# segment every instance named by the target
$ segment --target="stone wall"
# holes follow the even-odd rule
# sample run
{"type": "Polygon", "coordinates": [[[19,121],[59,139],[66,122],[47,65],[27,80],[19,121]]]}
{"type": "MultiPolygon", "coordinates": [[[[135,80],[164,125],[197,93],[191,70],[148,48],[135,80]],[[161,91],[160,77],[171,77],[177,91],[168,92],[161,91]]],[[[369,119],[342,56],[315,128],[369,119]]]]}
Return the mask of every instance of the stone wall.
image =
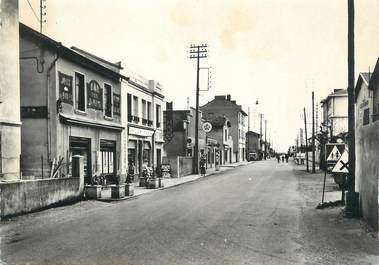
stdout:
{"type": "Polygon", "coordinates": [[[30,212],[43,209],[47,207],[66,203],[81,199],[83,191],[83,178],[71,177],[70,178],[48,179],[34,180],[30,180],[0,183],[0,217],[2,218],[8,216],[16,215],[30,212]]]}

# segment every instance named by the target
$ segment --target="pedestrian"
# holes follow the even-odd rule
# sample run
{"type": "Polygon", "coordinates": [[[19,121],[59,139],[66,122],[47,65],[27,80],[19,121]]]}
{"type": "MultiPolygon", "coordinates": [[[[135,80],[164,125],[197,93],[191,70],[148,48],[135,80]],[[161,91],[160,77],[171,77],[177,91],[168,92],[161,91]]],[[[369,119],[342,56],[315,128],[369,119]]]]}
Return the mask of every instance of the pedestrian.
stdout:
{"type": "Polygon", "coordinates": [[[200,161],[200,172],[202,176],[205,176],[206,172],[206,156],[204,155],[202,155],[200,161]]]}
{"type": "Polygon", "coordinates": [[[289,155],[287,154],[285,155],[286,163],[288,163],[289,155]]]}
{"type": "Polygon", "coordinates": [[[284,155],[282,155],[282,158],[281,156],[282,159],[283,164],[284,162],[284,155]]]}
{"type": "Polygon", "coordinates": [[[280,163],[280,157],[278,153],[276,156],[278,163],[280,163]]]}

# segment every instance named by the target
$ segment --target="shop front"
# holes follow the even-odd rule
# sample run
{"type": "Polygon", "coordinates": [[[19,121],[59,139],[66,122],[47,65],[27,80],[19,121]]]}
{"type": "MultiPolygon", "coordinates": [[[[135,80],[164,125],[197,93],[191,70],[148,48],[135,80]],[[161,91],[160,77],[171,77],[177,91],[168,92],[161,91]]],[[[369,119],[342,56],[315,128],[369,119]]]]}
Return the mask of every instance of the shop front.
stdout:
{"type": "Polygon", "coordinates": [[[152,137],[155,131],[151,129],[147,129],[136,127],[129,125],[128,148],[128,168],[134,168],[134,182],[138,182],[138,177],[142,177],[142,170],[144,165],[151,167],[152,165],[152,137]]]}

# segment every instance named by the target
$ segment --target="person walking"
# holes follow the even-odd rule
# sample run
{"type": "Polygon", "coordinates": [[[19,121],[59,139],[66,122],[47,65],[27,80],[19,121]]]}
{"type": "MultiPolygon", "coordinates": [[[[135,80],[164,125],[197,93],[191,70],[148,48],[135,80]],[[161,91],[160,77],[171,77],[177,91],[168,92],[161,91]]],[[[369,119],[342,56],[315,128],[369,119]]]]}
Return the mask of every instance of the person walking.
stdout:
{"type": "Polygon", "coordinates": [[[284,162],[284,158],[285,160],[284,155],[282,155],[281,157],[282,159],[283,164],[284,162]]]}
{"type": "Polygon", "coordinates": [[[288,163],[289,155],[287,154],[285,155],[286,163],[288,163]]]}
{"type": "Polygon", "coordinates": [[[200,170],[201,176],[205,176],[206,172],[206,156],[204,155],[202,155],[200,161],[200,170]]]}
{"type": "Polygon", "coordinates": [[[276,156],[278,163],[280,163],[280,157],[278,153],[276,156]]]}

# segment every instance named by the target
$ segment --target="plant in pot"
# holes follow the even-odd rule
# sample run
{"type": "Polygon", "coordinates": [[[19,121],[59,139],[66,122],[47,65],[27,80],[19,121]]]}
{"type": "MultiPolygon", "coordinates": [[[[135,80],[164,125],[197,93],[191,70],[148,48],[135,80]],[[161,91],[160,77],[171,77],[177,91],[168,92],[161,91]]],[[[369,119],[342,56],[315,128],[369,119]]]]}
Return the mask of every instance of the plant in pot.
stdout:
{"type": "Polygon", "coordinates": [[[125,196],[133,196],[134,194],[134,187],[132,183],[133,183],[132,178],[132,176],[128,173],[126,178],[125,185],[125,196]]]}
{"type": "Polygon", "coordinates": [[[119,174],[118,174],[114,176],[115,182],[114,180],[115,184],[113,185],[111,185],[111,197],[116,199],[123,198],[125,195],[125,185],[122,183],[120,183],[121,178],[119,174]]]}
{"type": "Polygon", "coordinates": [[[93,176],[92,176],[90,181],[90,185],[85,185],[85,198],[90,199],[96,199],[101,198],[101,193],[102,187],[100,178],[96,175],[95,175],[93,176]]]}

